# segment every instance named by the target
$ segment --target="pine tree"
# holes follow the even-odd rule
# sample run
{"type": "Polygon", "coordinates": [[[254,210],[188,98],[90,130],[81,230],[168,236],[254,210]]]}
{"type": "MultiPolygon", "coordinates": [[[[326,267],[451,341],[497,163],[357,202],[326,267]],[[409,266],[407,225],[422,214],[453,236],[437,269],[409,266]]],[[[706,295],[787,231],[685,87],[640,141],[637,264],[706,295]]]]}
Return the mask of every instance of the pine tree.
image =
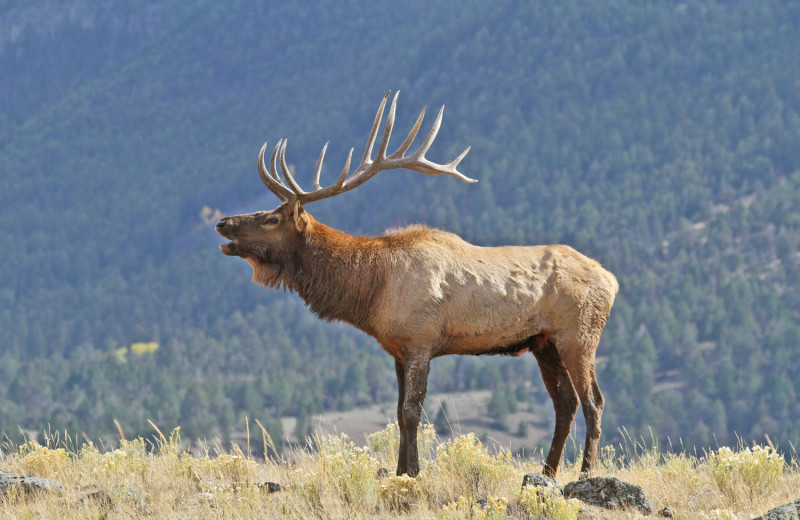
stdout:
{"type": "Polygon", "coordinates": [[[438,411],[434,419],[433,424],[435,429],[438,434],[443,435],[448,434],[452,432],[452,427],[450,420],[447,404],[445,401],[441,401],[438,411]]]}

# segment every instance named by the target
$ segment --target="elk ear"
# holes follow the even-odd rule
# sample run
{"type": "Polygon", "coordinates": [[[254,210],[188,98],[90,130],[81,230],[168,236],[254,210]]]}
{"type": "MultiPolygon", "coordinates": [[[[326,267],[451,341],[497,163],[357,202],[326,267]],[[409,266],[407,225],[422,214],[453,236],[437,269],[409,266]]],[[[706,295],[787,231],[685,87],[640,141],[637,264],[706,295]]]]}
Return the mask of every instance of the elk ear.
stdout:
{"type": "Polygon", "coordinates": [[[308,221],[307,215],[302,207],[298,202],[295,202],[293,208],[293,215],[294,219],[295,227],[297,231],[302,233],[306,228],[308,221]]]}

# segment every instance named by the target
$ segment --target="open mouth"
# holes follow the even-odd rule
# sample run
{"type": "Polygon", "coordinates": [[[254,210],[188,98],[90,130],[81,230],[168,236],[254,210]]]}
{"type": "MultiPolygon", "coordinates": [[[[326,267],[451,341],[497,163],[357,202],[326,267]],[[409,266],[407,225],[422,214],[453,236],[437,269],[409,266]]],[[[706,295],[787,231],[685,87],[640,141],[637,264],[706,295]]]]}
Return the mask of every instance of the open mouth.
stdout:
{"type": "Polygon", "coordinates": [[[216,225],[216,231],[223,237],[231,241],[220,245],[220,249],[225,255],[232,256],[236,256],[240,255],[237,241],[235,237],[235,233],[230,229],[230,226],[225,226],[225,218],[216,225]]]}

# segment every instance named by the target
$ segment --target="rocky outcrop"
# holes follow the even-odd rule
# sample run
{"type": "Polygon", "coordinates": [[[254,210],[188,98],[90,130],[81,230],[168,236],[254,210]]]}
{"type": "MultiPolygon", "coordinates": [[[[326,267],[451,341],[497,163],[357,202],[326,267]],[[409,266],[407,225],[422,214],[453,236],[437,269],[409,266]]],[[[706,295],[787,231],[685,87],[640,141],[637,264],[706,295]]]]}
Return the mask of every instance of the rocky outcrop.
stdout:
{"type": "Polygon", "coordinates": [[[652,513],[652,508],[641,486],[625,482],[613,477],[595,477],[580,480],[566,484],[563,488],[563,493],[566,498],[575,498],[590,505],[602,507],[608,509],[629,509],[634,508],[643,514],[648,515],[652,513]]]}
{"type": "Polygon", "coordinates": [[[782,506],[773,509],[761,516],[755,518],[752,520],[796,520],[800,519],[800,498],[791,503],[788,503],[782,506]]]}
{"type": "Polygon", "coordinates": [[[54,480],[21,475],[3,471],[0,470],[0,494],[20,493],[26,495],[48,492],[62,493],[64,489],[60,483],[54,480]]]}

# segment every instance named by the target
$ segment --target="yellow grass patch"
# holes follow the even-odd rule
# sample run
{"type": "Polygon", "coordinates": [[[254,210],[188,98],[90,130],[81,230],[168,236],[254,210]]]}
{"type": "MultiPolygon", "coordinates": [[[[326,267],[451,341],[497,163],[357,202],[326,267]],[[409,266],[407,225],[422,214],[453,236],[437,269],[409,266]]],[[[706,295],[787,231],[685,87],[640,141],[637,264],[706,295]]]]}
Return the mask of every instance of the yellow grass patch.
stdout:
{"type": "MultiPolygon", "coordinates": [[[[524,474],[541,470],[541,461],[514,458],[507,452],[491,453],[471,433],[440,443],[430,427],[419,431],[422,474],[417,479],[393,476],[399,436],[396,425],[390,425],[359,444],[344,436],[319,436],[284,460],[253,460],[235,446],[201,456],[183,451],[177,429],[166,439],[121,441],[117,449],[102,451],[87,443],[79,448],[30,442],[15,448],[5,446],[0,457],[0,470],[58,480],[66,490],[63,494],[43,494],[37,497],[8,497],[0,501],[0,518],[312,518],[412,518],[487,519],[511,517],[573,519],[577,514],[577,504],[536,488],[519,489],[524,474]],[[280,483],[282,491],[270,494],[262,484],[268,481],[280,483]]],[[[800,497],[800,471],[796,460],[788,464],[771,448],[755,446],[720,449],[702,456],[662,453],[656,448],[632,450],[624,446],[602,449],[598,473],[643,486],[656,512],[668,506],[678,518],[722,519],[749,518],[800,497]]],[[[578,477],[579,459],[564,464],[558,477],[562,484],[578,477]]],[[[636,513],[590,509],[596,518],[634,518],[636,513]]]]}

